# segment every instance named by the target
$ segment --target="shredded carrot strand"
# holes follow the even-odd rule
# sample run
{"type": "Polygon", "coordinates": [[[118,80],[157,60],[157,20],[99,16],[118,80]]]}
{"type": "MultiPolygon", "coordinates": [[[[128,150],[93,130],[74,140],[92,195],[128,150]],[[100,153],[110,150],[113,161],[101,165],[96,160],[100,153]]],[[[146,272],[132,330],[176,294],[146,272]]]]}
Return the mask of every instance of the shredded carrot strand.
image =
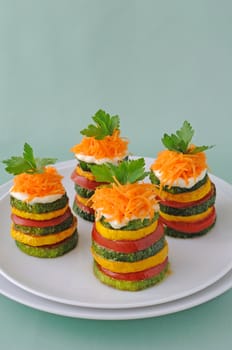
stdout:
{"type": "Polygon", "coordinates": [[[46,167],[43,173],[30,174],[24,173],[15,176],[13,184],[11,191],[16,192],[20,192],[28,194],[27,202],[36,197],[41,197],[54,194],[64,194],[65,190],[63,186],[61,181],[63,177],[57,171],[54,167],[46,167]]]}
{"type": "Polygon", "coordinates": [[[104,139],[98,140],[93,137],[84,137],[80,143],[71,148],[71,152],[78,154],[82,154],[88,156],[93,156],[97,159],[106,158],[112,159],[116,157],[123,157],[127,155],[128,144],[128,140],[120,137],[120,131],[116,129],[112,135],[108,135],[104,139]]]}
{"type": "Polygon", "coordinates": [[[158,202],[155,193],[155,186],[149,183],[137,183],[133,184],[129,184],[123,185],[113,184],[110,186],[97,188],[94,194],[91,198],[92,202],[92,206],[96,213],[97,221],[101,216],[105,216],[109,220],[115,220],[119,222],[126,220],[130,221],[135,218],[139,218],[143,219],[148,217],[151,218],[153,217],[157,207],[158,202]]]}
{"type": "Polygon", "coordinates": [[[160,181],[161,185],[169,184],[171,187],[175,181],[180,178],[184,180],[187,185],[190,177],[196,179],[200,175],[203,170],[207,169],[206,156],[204,152],[200,152],[195,154],[191,154],[187,153],[186,154],[168,150],[164,150],[159,152],[155,162],[150,166],[153,171],[160,171],[160,181]]]}

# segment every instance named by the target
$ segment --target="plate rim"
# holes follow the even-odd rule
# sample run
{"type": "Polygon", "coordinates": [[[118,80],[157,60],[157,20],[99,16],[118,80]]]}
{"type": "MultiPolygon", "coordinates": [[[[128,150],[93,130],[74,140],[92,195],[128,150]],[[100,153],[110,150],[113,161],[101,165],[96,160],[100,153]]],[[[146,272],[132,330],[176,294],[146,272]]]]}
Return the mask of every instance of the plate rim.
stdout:
{"type": "Polygon", "coordinates": [[[232,269],[224,276],[221,279],[210,286],[202,290],[184,298],[167,303],[131,309],[97,309],[64,304],[46,299],[30,293],[11,283],[4,277],[0,275],[0,293],[9,299],[37,310],[57,315],[74,318],[98,320],[129,320],[156,317],[172,314],[198,306],[216,298],[228,291],[232,288],[232,269]]]}

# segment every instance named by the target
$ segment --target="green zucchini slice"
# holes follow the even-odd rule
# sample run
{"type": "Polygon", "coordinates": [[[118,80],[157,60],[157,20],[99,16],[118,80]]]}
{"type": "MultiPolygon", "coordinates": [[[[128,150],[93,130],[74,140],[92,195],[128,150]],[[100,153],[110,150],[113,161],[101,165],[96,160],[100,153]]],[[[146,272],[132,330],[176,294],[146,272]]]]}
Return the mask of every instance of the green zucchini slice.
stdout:
{"type": "Polygon", "coordinates": [[[103,247],[94,241],[92,241],[92,248],[97,254],[106,259],[108,259],[114,261],[133,262],[145,259],[149,257],[153,256],[159,252],[164,246],[165,242],[165,238],[163,237],[158,241],[156,242],[148,248],[143,250],[141,250],[131,253],[125,253],[114,251],[114,250],[103,247]]]}
{"type": "Polygon", "coordinates": [[[19,200],[15,198],[12,195],[10,198],[10,202],[11,206],[16,208],[19,210],[27,212],[32,213],[40,214],[55,211],[64,208],[68,203],[68,199],[67,194],[64,194],[63,196],[55,201],[48,203],[40,203],[30,204],[24,201],[19,200]]]}
{"type": "Polygon", "coordinates": [[[151,278],[146,279],[137,281],[131,281],[119,280],[106,275],[101,271],[99,269],[96,263],[94,262],[93,270],[96,277],[99,280],[103,283],[107,285],[120,290],[129,291],[136,291],[145,289],[154,285],[160,282],[164,279],[167,274],[168,270],[168,263],[167,265],[161,273],[151,278]]]}
{"type": "Polygon", "coordinates": [[[54,245],[49,246],[33,247],[17,241],[15,241],[18,248],[23,252],[28,255],[40,258],[55,258],[59,256],[61,256],[67,253],[76,247],[78,240],[78,234],[77,230],[76,230],[73,235],[69,237],[63,241],[58,243],[54,245]]]}

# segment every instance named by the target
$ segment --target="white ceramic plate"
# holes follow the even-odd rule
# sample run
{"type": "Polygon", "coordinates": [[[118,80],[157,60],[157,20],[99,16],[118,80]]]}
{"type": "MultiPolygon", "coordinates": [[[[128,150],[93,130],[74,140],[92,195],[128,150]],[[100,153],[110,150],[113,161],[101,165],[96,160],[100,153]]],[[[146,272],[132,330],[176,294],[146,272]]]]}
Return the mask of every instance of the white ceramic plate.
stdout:
{"type": "MultiPolygon", "coordinates": [[[[231,230],[232,218],[231,214],[232,196],[232,186],[217,177],[211,176],[217,188],[217,207],[218,219],[216,225],[211,232],[204,236],[199,238],[184,240],[172,238],[168,238],[169,248],[169,257],[171,265],[172,274],[160,284],[146,290],[134,293],[115,290],[100,283],[92,273],[92,258],[90,252],[91,230],[91,224],[79,218],[79,243],[76,249],[62,257],[55,259],[42,259],[34,258],[22,253],[16,246],[9,233],[10,225],[10,216],[9,197],[6,193],[0,201],[0,207],[1,217],[5,219],[0,221],[0,269],[3,276],[16,285],[29,292],[52,301],[88,308],[123,309],[151,306],[174,301],[188,296],[200,291],[216,282],[226,274],[232,267],[232,239],[231,230]]],[[[67,161],[56,166],[64,176],[64,184],[67,190],[71,203],[74,196],[73,184],[70,179],[70,175],[75,165],[75,161],[67,161]]],[[[147,167],[153,159],[146,159],[147,167]]]]}

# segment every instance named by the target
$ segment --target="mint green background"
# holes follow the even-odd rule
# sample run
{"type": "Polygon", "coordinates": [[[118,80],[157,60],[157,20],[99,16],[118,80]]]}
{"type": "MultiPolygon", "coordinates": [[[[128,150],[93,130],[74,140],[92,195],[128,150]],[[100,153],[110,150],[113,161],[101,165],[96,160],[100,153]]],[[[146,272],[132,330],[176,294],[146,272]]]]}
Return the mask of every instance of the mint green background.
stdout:
{"type": "MultiPolygon", "coordinates": [[[[69,149],[81,139],[79,131],[91,121],[91,116],[100,108],[120,116],[122,135],[129,137],[131,154],[154,157],[162,147],[160,139],[164,132],[174,132],[185,119],[189,120],[196,131],[194,141],[198,144],[215,144],[215,148],[207,152],[210,171],[232,184],[231,139],[232,115],[231,93],[232,89],[232,2],[224,0],[219,1],[201,0],[192,1],[124,0],[72,0],[0,0],[0,118],[1,124],[0,159],[21,154],[24,142],[29,142],[39,157],[56,157],[59,161],[73,159],[69,149]]],[[[10,349],[86,349],[110,348],[145,349],[157,348],[162,349],[230,349],[232,344],[231,328],[232,318],[231,314],[232,292],[230,291],[216,299],[198,307],[171,315],[142,320],[122,321],[97,321],[74,319],[44,313],[16,303],[0,296],[0,339],[2,347],[10,349]]],[[[0,164],[0,184],[12,178],[0,164]]]]}

